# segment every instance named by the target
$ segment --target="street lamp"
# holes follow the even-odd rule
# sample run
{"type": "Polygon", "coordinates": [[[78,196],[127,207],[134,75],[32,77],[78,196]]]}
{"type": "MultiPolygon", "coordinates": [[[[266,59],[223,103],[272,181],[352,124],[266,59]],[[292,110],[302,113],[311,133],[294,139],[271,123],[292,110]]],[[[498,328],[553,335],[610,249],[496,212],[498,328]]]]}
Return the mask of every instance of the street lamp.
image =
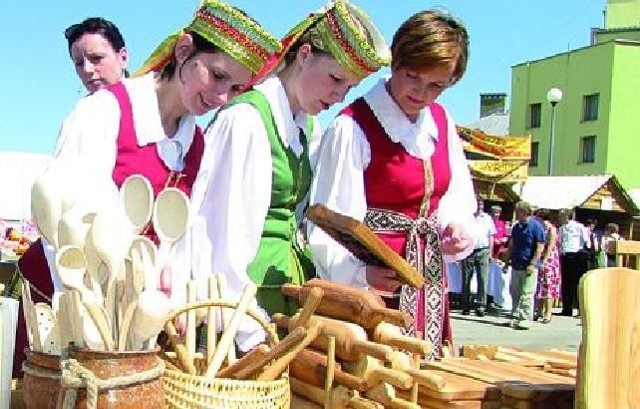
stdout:
{"type": "Polygon", "coordinates": [[[551,122],[550,141],[549,146],[548,169],[548,174],[551,176],[553,173],[553,156],[554,148],[555,126],[555,108],[558,102],[562,100],[563,95],[562,91],[558,88],[551,88],[547,93],[547,99],[551,106],[551,122]]]}

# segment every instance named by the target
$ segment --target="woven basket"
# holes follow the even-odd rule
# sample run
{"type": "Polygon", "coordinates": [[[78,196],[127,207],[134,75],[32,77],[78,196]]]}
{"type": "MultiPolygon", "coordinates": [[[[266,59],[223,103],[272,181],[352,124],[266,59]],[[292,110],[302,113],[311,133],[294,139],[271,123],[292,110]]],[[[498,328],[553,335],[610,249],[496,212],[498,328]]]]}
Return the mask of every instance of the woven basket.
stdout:
{"type": "MultiPolygon", "coordinates": [[[[164,387],[166,407],[180,409],[202,409],[206,408],[217,409],[229,408],[256,409],[290,409],[290,389],[288,376],[286,373],[279,379],[272,381],[241,380],[217,378],[209,378],[202,376],[206,368],[206,358],[201,354],[197,354],[194,358],[194,364],[199,375],[193,375],[176,370],[167,368],[162,378],[164,387]]],[[[208,300],[190,304],[174,312],[169,316],[168,320],[172,320],[177,316],[190,310],[211,307],[235,308],[237,304],[220,300],[208,300]]],[[[268,341],[271,347],[278,342],[278,337],[270,324],[254,311],[248,309],[246,314],[254,319],[264,328],[268,335],[268,341]]],[[[169,363],[176,355],[168,353],[169,363]]]]}

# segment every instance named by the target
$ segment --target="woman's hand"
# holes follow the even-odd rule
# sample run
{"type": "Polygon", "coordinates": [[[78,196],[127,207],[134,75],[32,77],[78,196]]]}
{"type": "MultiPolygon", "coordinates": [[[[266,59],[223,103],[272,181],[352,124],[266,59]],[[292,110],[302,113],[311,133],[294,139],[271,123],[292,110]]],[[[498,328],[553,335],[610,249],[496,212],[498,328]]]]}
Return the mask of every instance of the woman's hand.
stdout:
{"type": "Polygon", "coordinates": [[[443,232],[441,243],[442,251],[444,254],[453,255],[457,254],[467,249],[472,243],[471,237],[463,226],[457,223],[450,223],[443,232]]]}
{"type": "Polygon", "coordinates": [[[403,283],[398,278],[396,272],[388,268],[378,266],[368,265],[366,268],[366,279],[370,286],[376,289],[389,292],[395,292],[403,283]]]}

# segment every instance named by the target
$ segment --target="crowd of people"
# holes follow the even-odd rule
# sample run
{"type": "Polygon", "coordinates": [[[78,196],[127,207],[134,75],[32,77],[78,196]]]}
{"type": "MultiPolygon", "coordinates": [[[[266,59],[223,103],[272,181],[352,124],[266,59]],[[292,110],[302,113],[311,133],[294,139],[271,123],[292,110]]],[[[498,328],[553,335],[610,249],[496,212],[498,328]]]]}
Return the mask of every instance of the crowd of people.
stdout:
{"type": "Polygon", "coordinates": [[[470,231],[475,242],[474,251],[458,265],[449,265],[450,282],[461,284],[452,289],[460,295],[459,303],[462,315],[469,315],[471,308],[475,308],[476,315],[484,316],[486,310],[505,310],[510,318],[509,325],[518,329],[530,329],[532,320],[546,324],[551,323],[555,307],[561,308],[557,315],[574,316],[579,316],[580,310],[577,292],[580,278],[591,269],[616,266],[616,256],[607,250],[611,241],[622,240],[617,223],[609,223],[604,226],[604,231],[598,230],[596,219],[587,219],[584,224],[575,219],[575,209],[563,209],[557,212],[546,209],[533,209],[528,202],[518,202],[515,206],[515,219],[513,224],[500,218],[502,209],[497,204],[490,207],[491,216],[484,212],[484,201],[478,196],[478,209],[474,216],[470,231]],[[476,284],[472,294],[472,283],[476,284]]]}

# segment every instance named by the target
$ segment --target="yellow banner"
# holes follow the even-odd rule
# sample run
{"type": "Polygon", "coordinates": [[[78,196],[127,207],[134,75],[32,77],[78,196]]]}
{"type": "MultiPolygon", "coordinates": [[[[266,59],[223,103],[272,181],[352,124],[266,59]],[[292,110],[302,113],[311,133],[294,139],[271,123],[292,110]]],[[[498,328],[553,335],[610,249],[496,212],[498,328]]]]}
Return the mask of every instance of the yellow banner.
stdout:
{"type": "Polygon", "coordinates": [[[528,175],[528,161],[508,161],[486,160],[467,160],[472,177],[475,179],[495,183],[514,183],[526,179],[528,175]]]}
{"type": "Polygon", "coordinates": [[[475,153],[489,158],[519,160],[529,160],[531,156],[531,136],[494,136],[485,134],[484,132],[460,126],[457,126],[457,130],[463,141],[463,147],[466,152],[475,153]]]}

